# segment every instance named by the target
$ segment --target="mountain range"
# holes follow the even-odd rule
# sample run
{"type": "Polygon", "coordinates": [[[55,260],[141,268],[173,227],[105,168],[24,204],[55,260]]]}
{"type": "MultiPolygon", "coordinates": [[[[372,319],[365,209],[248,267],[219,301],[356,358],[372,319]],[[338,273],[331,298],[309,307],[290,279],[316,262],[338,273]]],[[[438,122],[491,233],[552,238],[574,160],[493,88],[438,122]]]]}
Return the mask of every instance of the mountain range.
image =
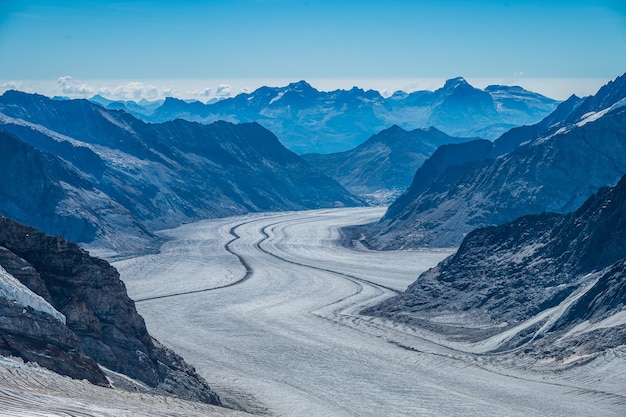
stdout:
{"type": "Polygon", "coordinates": [[[602,186],[615,184],[626,172],[626,144],[623,139],[626,128],[626,74],[601,88],[596,95],[581,99],[573,97],[561,104],[553,113],[537,124],[513,129],[492,143],[484,140],[472,141],[440,147],[418,170],[409,189],[392,204],[381,221],[370,230],[369,245],[377,248],[392,249],[425,246],[441,247],[458,246],[466,235],[475,228],[506,223],[522,215],[546,212],[566,213],[575,209],[602,186]]]}
{"type": "Polygon", "coordinates": [[[34,226],[47,233],[59,235],[81,243],[97,242],[119,253],[155,248],[158,243],[153,231],[199,219],[261,211],[292,210],[362,205],[362,201],[355,197],[333,180],[314,170],[302,159],[282,146],[273,134],[256,123],[236,124],[217,122],[207,125],[179,120],[158,124],[145,123],[122,111],[112,111],[85,100],[54,100],[38,95],[9,91],[0,97],[0,159],[7,170],[0,182],[0,213],[25,224],[34,226]]]}
{"type": "Polygon", "coordinates": [[[257,122],[273,132],[286,147],[299,154],[316,153],[335,153],[349,150],[359,145],[375,134],[394,125],[398,125],[406,130],[434,127],[452,136],[494,138],[513,127],[537,122],[554,110],[558,102],[520,87],[498,86],[489,86],[484,90],[476,89],[460,77],[447,81],[443,87],[434,91],[419,91],[411,93],[397,92],[386,99],[376,91],[356,88],[326,92],[319,91],[304,81],[296,82],[284,87],[262,87],[250,93],[243,93],[234,97],[206,104],[169,98],[149,116],[136,113],[146,121],[163,122],[179,118],[204,123],[224,120],[236,123],[247,122],[257,122]]]}
{"type": "Polygon", "coordinates": [[[511,352],[516,355],[527,354],[546,363],[556,362],[564,366],[583,363],[626,342],[626,175],[616,186],[602,188],[575,211],[566,215],[552,213],[524,216],[504,225],[477,229],[467,235],[456,253],[422,275],[402,294],[364,312],[425,327],[445,335],[450,340],[470,342],[469,349],[477,353],[511,352]]]}
{"type": "Polygon", "coordinates": [[[388,204],[396,198],[408,188],[416,171],[429,156],[441,145],[466,141],[470,139],[452,137],[434,128],[418,129],[407,131],[395,125],[373,136],[360,145],[348,151],[329,154],[306,154],[301,156],[314,168],[337,181],[349,191],[354,194],[359,196],[372,204],[388,204]]]}

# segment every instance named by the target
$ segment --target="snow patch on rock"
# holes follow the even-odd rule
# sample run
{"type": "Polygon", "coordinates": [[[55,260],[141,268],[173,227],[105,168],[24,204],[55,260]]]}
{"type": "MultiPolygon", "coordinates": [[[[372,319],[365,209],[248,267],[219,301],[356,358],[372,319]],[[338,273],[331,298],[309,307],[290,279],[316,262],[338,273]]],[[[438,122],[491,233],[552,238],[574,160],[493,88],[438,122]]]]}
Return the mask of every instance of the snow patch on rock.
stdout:
{"type": "Polygon", "coordinates": [[[66,320],[65,316],[57,310],[43,298],[33,292],[5,270],[4,268],[0,266],[0,297],[2,297],[15,302],[25,307],[30,307],[35,310],[49,314],[58,320],[65,324],[66,320]]]}

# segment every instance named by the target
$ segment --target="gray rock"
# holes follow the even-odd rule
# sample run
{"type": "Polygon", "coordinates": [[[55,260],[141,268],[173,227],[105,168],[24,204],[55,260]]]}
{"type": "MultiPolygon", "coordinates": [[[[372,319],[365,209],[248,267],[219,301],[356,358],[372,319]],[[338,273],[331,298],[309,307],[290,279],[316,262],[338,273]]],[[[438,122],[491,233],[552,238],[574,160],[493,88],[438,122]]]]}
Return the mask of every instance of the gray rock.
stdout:
{"type": "Polygon", "coordinates": [[[626,339],[626,325],[618,322],[570,336],[570,331],[582,323],[592,325],[626,309],[626,175],[616,186],[603,188],[589,199],[576,211],[567,215],[547,214],[525,216],[503,225],[477,229],[466,237],[456,253],[422,275],[402,294],[364,312],[428,327],[440,332],[470,340],[477,340],[510,329],[559,305],[571,296],[568,307],[556,316],[547,315],[500,347],[505,350],[521,346],[537,355],[547,354],[561,356],[579,352],[597,352],[622,345],[626,339]],[[594,334],[602,339],[594,339],[589,333],[594,334]],[[582,296],[573,297],[578,291],[582,296]]]}
{"type": "MultiPolygon", "coordinates": [[[[76,377],[77,373],[74,368],[82,369],[89,364],[98,363],[112,370],[138,380],[157,390],[188,399],[215,404],[221,403],[217,396],[191,366],[185,363],[183,359],[157,342],[148,334],[143,318],[137,313],[134,303],[128,296],[125,287],[116,270],[105,261],[93,257],[76,245],[60,237],[48,236],[32,228],[18,224],[4,217],[0,217],[0,245],[6,248],[0,257],[0,264],[9,272],[26,266],[25,273],[16,273],[15,277],[25,285],[35,283],[37,290],[52,306],[66,316],[66,326],[60,326],[60,322],[46,315],[33,313],[15,323],[17,328],[22,330],[22,340],[45,346],[48,340],[54,340],[51,348],[35,349],[23,348],[19,355],[56,371],[64,371],[64,361],[74,365],[65,374],[76,377]],[[42,329],[39,333],[26,334],[29,323],[35,330],[42,329]],[[41,360],[51,349],[55,355],[48,355],[47,360],[41,360]]],[[[17,346],[15,330],[5,323],[3,333],[6,349],[17,346]]],[[[101,383],[94,375],[89,380],[101,383]]],[[[19,312],[12,312],[14,318],[19,312]]]]}

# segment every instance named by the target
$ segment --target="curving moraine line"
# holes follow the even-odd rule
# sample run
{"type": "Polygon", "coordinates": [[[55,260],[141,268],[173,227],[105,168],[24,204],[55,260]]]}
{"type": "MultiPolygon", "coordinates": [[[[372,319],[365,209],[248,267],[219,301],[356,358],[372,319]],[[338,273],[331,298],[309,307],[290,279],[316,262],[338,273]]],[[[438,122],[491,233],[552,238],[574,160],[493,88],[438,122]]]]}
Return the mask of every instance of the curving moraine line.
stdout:
{"type": "Polygon", "coordinates": [[[173,297],[191,294],[195,294],[231,287],[242,283],[249,279],[253,275],[254,271],[245,259],[231,248],[232,243],[241,238],[241,236],[237,234],[236,229],[242,226],[258,220],[253,220],[247,222],[241,223],[234,226],[229,230],[229,234],[233,237],[228,242],[224,244],[224,249],[228,252],[237,257],[242,266],[245,268],[245,274],[239,280],[219,286],[195,290],[186,291],[163,295],[136,299],[134,303],[137,303],[155,300],[173,297]]]}
{"type": "MultiPolygon", "coordinates": [[[[233,250],[231,245],[242,237],[235,231],[240,227],[259,220],[255,219],[235,225],[229,229],[229,233],[233,238],[223,245],[225,250],[236,257],[245,269],[243,277],[236,281],[216,287],[212,287],[195,290],[185,291],[162,295],[135,299],[135,303],[139,303],[185,295],[202,293],[230,287],[241,284],[249,279],[254,274],[254,270],[244,257],[233,250]]],[[[266,226],[261,229],[262,239],[254,244],[255,248],[268,255],[287,263],[324,272],[333,274],[339,276],[352,282],[359,287],[357,291],[354,295],[362,292],[362,284],[366,284],[376,288],[388,290],[396,294],[401,293],[398,290],[361,278],[348,274],[316,266],[309,265],[284,258],[263,248],[261,244],[270,238],[267,230],[278,225],[283,222],[278,222],[266,226]]],[[[339,302],[344,301],[345,299],[336,301],[339,302]]]]}
{"type": "Polygon", "coordinates": [[[383,288],[396,294],[400,294],[402,292],[390,287],[370,281],[366,279],[358,277],[348,274],[320,267],[306,264],[294,261],[284,258],[261,247],[261,243],[269,239],[268,229],[270,229],[281,223],[279,222],[264,227],[261,231],[264,237],[254,245],[258,250],[282,261],[295,265],[337,275],[350,280],[370,285],[377,288],[383,288]]]}

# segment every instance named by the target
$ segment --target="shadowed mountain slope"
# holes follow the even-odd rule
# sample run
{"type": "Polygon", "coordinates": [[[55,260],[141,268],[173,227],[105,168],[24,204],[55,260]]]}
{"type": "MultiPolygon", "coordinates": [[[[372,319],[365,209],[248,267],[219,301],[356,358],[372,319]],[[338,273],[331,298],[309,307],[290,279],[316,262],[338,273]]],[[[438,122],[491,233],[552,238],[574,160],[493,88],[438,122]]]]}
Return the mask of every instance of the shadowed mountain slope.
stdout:
{"type": "Polygon", "coordinates": [[[441,145],[465,141],[469,139],[451,137],[434,128],[407,131],[395,125],[373,136],[364,143],[349,151],[333,154],[309,154],[301,156],[319,171],[336,180],[348,190],[353,193],[374,202],[383,203],[404,191],[409,186],[417,168],[441,145]]]}
{"type": "Polygon", "coordinates": [[[15,166],[20,172],[6,172],[2,193],[11,197],[0,202],[0,212],[53,234],[63,234],[70,230],[72,239],[81,242],[99,241],[120,252],[153,245],[152,231],[203,218],[272,210],[291,210],[360,205],[361,201],[331,179],[315,171],[302,159],[282,146],[274,135],[256,123],[236,125],[222,121],[207,125],[177,120],[161,124],[147,124],[122,111],[111,111],[84,100],[55,101],[42,96],[9,91],[0,98],[0,128],[14,135],[1,135],[0,147],[7,166],[15,166]],[[23,211],[23,207],[42,208],[45,212],[23,211]],[[46,183],[51,193],[40,191],[46,183]],[[30,188],[14,187],[21,182],[30,188]],[[70,221],[71,227],[64,227],[64,220],[70,221]],[[32,194],[29,189],[40,190],[32,194]]]}
{"type": "Polygon", "coordinates": [[[566,215],[548,214],[525,216],[504,225],[478,229],[470,233],[463,241],[457,253],[422,275],[403,294],[368,310],[367,314],[389,317],[396,320],[425,326],[449,335],[476,342],[473,348],[477,351],[504,351],[522,347],[536,355],[564,360],[570,357],[590,358],[606,350],[626,343],[626,180],[625,176],[615,187],[602,188],[574,212],[566,215]]]}
{"type": "Polygon", "coordinates": [[[491,145],[486,142],[469,142],[440,148],[423,164],[406,193],[391,205],[387,213],[370,233],[369,244],[375,247],[391,249],[421,246],[457,246],[466,234],[478,227],[505,223],[525,214],[536,214],[548,211],[566,213],[576,208],[602,186],[615,184],[626,171],[626,110],[623,106],[626,95],[626,76],[622,76],[599,91],[597,95],[583,100],[573,97],[558,108],[555,113],[537,125],[512,130],[491,145]]]}

